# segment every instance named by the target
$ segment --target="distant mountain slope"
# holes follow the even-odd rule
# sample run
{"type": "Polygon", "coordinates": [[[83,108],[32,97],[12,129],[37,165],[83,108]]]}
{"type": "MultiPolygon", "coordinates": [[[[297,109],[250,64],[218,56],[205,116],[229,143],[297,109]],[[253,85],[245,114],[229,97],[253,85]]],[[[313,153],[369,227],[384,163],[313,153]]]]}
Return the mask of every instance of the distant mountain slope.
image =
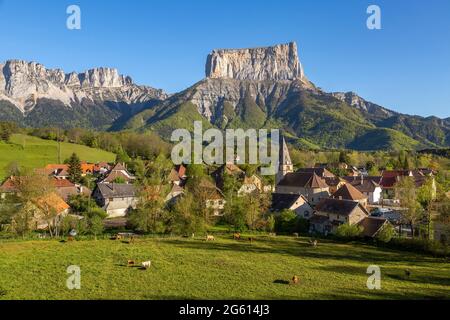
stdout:
{"type": "Polygon", "coordinates": [[[102,68],[94,69],[81,74],[65,74],[59,70],[49,70],[38,64],[11,60],[1,67],[4,73],[0,77],[0,120],[5,119],[17,121],[29,126],[38,126],[89,127],[105,130],[151,130],[168,139],[175,128],[186,128],[192,130],[194,121],[203,121],[203,128],[214,127],[221,129],[234,128],[280,128],[303,148],[349,148],[361,150],[438,148],[450,146],[450,118],[423,117],[401,114],[365,100],[352,92],[325,93],[308,80],[299,59],[296,44],[290,43],[266,48],[214,50],[207,58],[205,69],[206,78],[180,92],[170,96],[159,90],[134,84],[129,77],[120,76],[116,69],[102,68]]]}
{"type": "Polygon", "coordinates": [[[152,130],[168,138],[172,129],[182,127],[190,128],[192,119],[200,117],[219,129],[236,128],[278,128],[282,129],[306,148],[350,148],[362,150],[393,149],[418,149],[428,147],[438,147],[450,145],[449,137],[450,133],[449,121],[436,118],[428,118],[404,115],[367,101],[353,93],[326,93],[319,89],[306,78],[297,54],[297,46],[292,43],[273,47],[236,50],[215,50],[208,56],[206,66],[206,78],[185,90],[132,117],[123,128],[139,130],[152,130]],[[189,115],[186,114],[185,105],[189,105],[189,115]],[[162,122],[165,126],[157,125],[162,122]]]}
{"type": "Polygon", "coordinates": [[[65,74],[62,70],[56,70],[46,69],[43,65],[33,62],[27,62],[19,60],[10,60],[0,66],[0,120],[13,120],[29,126],[48,126],[57,125],[63,127],[73,127],[77,126],[100,129],[113,129],[121,126],[130,117],[139,111],[167,98],[166,94],[160,90],[134,84],[130,77],[119,75],[117,69],[105,68],[92,69],[80,74],[74,73],[65,74]]]}

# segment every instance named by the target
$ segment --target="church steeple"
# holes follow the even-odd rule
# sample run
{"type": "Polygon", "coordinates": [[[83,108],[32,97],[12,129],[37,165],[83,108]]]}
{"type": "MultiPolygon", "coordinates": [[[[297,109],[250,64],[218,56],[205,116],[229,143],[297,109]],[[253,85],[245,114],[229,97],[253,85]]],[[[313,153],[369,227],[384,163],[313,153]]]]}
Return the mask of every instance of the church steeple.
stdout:
{"type": "Polygon", "coordinates": [[[281,134],[279,148],[280,146],[279,155],[279,166],[278,171],[276,177],[276,184],[278,184],[284,177],[287,173],[289,173],[293,172],[293,166],[284,136],[283,137],[281,134]]]}

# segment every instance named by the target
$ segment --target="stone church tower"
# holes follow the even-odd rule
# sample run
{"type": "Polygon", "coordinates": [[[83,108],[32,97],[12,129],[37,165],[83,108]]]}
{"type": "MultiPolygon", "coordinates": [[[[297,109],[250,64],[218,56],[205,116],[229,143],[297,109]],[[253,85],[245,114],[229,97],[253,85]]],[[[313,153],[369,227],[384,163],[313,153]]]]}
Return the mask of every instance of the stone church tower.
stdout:
{"type": "Polygon", "coordinates": [[[282,180],[287,173],[292,173],[293,171],[293,166],[285,140],[283,136],[282,135],[280,140],[279,161],[279,166],[278,171],[276,175],[276,186],[282,180]]]}

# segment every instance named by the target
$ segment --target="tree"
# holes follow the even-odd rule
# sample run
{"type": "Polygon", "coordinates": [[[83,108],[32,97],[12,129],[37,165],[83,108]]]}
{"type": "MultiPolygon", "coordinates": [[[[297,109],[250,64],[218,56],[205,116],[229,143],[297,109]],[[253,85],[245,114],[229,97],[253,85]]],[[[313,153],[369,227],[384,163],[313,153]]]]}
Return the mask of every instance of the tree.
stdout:
{"type": "Polygon", "coordinates": [[[70,181],[74,183],[78,183],[81,182],[82,178],[82,169],[80,160],[76,153],[73,153],[69,159],[68,162],[68,176],[70,181]]]}
{"type": "Polygon", "coordinates": [[[89,230],[94,236],[96,241],[97,239],[97,235],[102,233],[104,229],[103,219],[98,215],[96,215],[91,218],[90,218],[88,223],[89,225],[89,230]]]}
{"type": "Polygon", "coordinates": [[[436,198],[436,193],[435,188],[434,179],[428,176],[425,182],[417,191],[417,197],[418,201],[427,214],[428,234],[428,239],[430,239],[431,233],[430,235],[431,217],[432,207],[434,202],[436,198]]]}
{"type": "Polygon", "coordinates": [[[416,225],[423,216],[422,211],[421,204],[417,201],[416,188],[415,183],[412,177],[403,177],[400,181],[396,183],[395,188],[396,197],[400,201],[400,205],[405,209],[402,212],[403,219],[410,225],[412,232],[413,239],[415,235],[415,231],[414,229],[416,225]]]}
{"type": "Polygon", "coordinates": [[[291,233],[296,231],[297,221],[298,217],[296,213],[294,211],[285,209],[276,218],[276,230],[280,232],[291,233]]]}
{"type": "Polygon", "coordinates": [[[9,141],[11,134],[17,131],[17,126],[15,123],[11,122],[0,122],[0,140],[5,142],[9,142],[9,141]]]}
{"type": "Polygon", "coordinates": [[[147,186],[143,186],[143,190],[141,192],[141,200],[137,208],[130,213],[129,222],[136,230],[147,233],[162,233],[166,231],[167,212],[164,206],[164,200],[163,189],[161,185],[149,185],[147,186]]]}
{"type": "Polygon", "coordinates": [[[395,228],[389,223],[376,235],[376,239],[382,242],[387,243],[391,241],[391,240],[396,234],[395,228]]]}
{"type": "Polygon", "coordinates": [[[275,222],[276,224],[275,216],[273,215],[269,215],[267,219],[267,225],[266,223],[267,231],[269,232],[273,232],[275,229],[275,222]]]}
{"type": "Polygon", "coordinates": [[[188,235],[197,232],[202,232],[205,228],[205,222],[202,215],[198,214],[198,210],[195,210],[196,205],[194,196],[190,193],[186,191],[182,197],[176,202],[171,211],[171,225],[174,231],[181,234],[186,234],[188,235]]]}
{"type": "Polygon", "coordinates": [[[339,154],[339,162],[342,163],[347,163],[347,165],[350,161],[349,157],[347,152],[343,151],[342,150],[339,154]]]}

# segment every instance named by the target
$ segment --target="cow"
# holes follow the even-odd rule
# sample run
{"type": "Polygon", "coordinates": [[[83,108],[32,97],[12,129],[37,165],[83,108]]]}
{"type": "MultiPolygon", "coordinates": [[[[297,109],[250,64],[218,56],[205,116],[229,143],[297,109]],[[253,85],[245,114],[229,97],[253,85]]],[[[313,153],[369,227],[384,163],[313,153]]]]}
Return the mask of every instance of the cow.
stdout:
{"type": "Polygon", "coordinates": [[[212,235],[207,235],[206,237],[206,241],[214,241],[215,239],[216,238],[212,235]]]}
{"type": "Polygon", "coordinates": [[[150,268],[151,264],[151,261],[146,261],[142,262],[142,266],[145,270],[146,269],[150,268]]]}
{"type": "Polygon", "coordinates": [[[239,233],[234,233],[233,235],[233,239],[236,240],[240,240],[241,238],[241,234],[239,233]]]}
{"type": "Polygon", "coordinates": [[[292,283],[294,284],[298,284],[300,280],[298,276],[294,275],[292,279],[292,283]]]}
{"type": "Polygon", "coordinates": [[[128,260],[127,262],[127,266],[130,267],[134,266],[135,265],[135,261],[133,260],[128,260]]]}

